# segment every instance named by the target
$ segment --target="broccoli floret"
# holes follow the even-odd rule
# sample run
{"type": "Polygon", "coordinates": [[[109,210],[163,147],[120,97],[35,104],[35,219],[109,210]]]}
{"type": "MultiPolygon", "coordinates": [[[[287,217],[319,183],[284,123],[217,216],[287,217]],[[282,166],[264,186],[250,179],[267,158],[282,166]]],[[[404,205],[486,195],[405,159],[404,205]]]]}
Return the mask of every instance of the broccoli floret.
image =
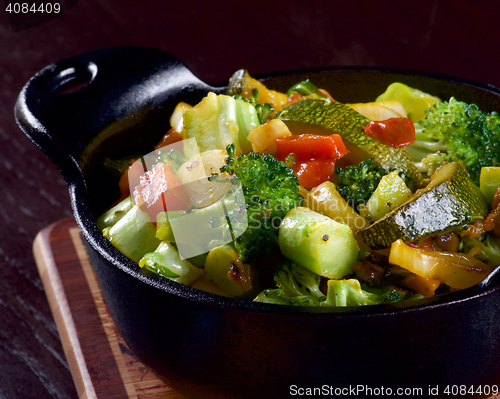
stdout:
{"type": "Polygon", "coordinates": [[[329,280],[328,283],[327,300],[322,304],[334,307],[345,306],[355,306],[372,305],[386,303],[392,303],[402,301],[406,296],[404,292],[400,292],[394,289],[388,289],[380,293],[376,293],[367,291],[362,288],[360,282],[356,279],[345,279],[343,280],[329,280]]]}
{"type": "Polygon", "coordinates": [[[321,276],[289,260],[284,260],[278,266],[274,278],[277,288],[264,290],[253,301],[260,302],[300,306],[319,306],[332,307],[372,305],[398,302],[410,299],[419,299],[423,296],[406,290],[387,287],[371,288],[369,291],[362,287],[360,281],[354,278],[338,280],[327,280],[327,293],[326,297],[320,289],[321,276]]]}
{"type": "Polygon", "coordinates": [[[268,253],[279,251],[278,240],[278,234],[281,221],[289,210],[304,203],[298,191],[299,181],[293,170],[269,154],[250,153],[236,156],[235,145],[230,145],[226,148],[228,155],[225,165],[219,170],[238,177],[242,188],[248,220],[248,228],[239,236],[235,240],[235,246],[243,263],[247,263],[268,253]]]}
{"type": "Polygon", "coordinates": [[[274,275],[274,279],[277,288],[264,290],[254,301],[261,302],[293,305],[298,306],[317,306],[327,298],[320,289],[321,277],[317,274],[302,266],[290,260],[286,259],[278,264],[274,275]]]}
{"type": "Polygon", "coordinates": [[[303,296],[307,296],[318,302],[320,302],[326,299],[319,287],[321,280],[321,276],[302,266],[290,260],[284,260],[278,264],[274,277],[275,282],[277,287],[283,289],[283,294],[290,297],[303,296]]]}
{"type": "MultiPolygon", "coordinates": [[[[425,171],[428,166],[422,160],[431,155],[436,155],[444,161],[461,161],[475,183],[479,185],[479,179],[481,168],[487,166],[500,166],[500,115],[495,111],[488,114],[481,111],[477,105],[463,102],[451,97],[449,101],[438,102],[426,110],[426,117],[415,124],[416,136],[416,142],[406,147],[412,160],[420,170],[425,171]]],[[[427,164],[435,164],[438,159],[434,157],[427,164]]]]}
{"type": "Polygon", "coordinates": [[[359,207],[367,202],[377,187],[382,177],[389,173],[381,167],[376,165],[371,158],[365,161],[361,161],[359,165],[349,165],[344,168],[336,167],[335,174],[338,180],[337,191],[347,202],[352,208],[359,212],[359,207]]]}
{"type": "MultiPolygon", "coordinates": [[[[360,162],[359,165],[349,165],[344,168],[338,167],[335,168],[335,176],[338,182],[336,188],[338,192],[347,202],[350,206],[358,212],[367,202],[373,194],[378,186],[382,178],[395,170],[395,169],[386,170],[380,166],[375,165],[374,159],[370,158],[360,162]]],[[[413,187],[412,179],[403,172],[399,172],[399,176],[403,179],[407,187],[413,187]]]]}

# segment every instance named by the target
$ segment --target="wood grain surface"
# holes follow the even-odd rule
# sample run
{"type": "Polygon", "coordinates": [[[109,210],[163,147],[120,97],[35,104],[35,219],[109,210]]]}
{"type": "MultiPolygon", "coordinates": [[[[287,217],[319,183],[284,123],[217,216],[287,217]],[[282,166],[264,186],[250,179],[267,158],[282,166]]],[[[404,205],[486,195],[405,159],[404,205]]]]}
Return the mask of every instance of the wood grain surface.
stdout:
{"type": "Polygon", "coordinates": [[[301,68],[355,65],[408,68],[449,74],[499,86],[500,42],[498,19],[499,3],[495,1],[439,0],[424,0],[417,2],[401,2],[362,0],[357,2],[311,0],[307,2],[289,0],[240,2],[230,1],[189,1],[81,0],[69,12],[47,23],[14,33],[3,5],[0,13],[0,398],[76,398],[77,393],[62,345],[32,253],[33,240],[41,229],[58,220],[71,216],[70,200],[65,183],[58,171],[20,132],[14,120],[13,109],[18,94],[28,79],[45,66],[72,55],[99,48],[121,45],[139,45],[155,47],[176,55],[202,79],[210,83],[224,82],[236,69],[246,68],[253,74],[301,68]]]}
{"type": "Polygon", "coordinates": [[[168,399],[184,399],[184,397],[170,388],[142,364],[129,349],[117,330],[107,308],[97,280],[82,241],[80,232],[73,218],[67,218],[49,225],[37,234],[34,243],[34,251],[35,259],[62,342],[79,397],[91,399],[110,399],[114,398],[143,399],[163,398],[168,399]]]}

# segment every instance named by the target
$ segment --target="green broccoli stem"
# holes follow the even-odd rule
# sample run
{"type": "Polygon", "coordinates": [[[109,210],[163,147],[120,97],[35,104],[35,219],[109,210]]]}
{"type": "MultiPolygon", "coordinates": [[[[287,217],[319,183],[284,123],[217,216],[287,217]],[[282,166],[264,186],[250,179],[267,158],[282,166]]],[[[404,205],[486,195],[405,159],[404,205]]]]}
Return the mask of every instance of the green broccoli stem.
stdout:
{"type": "Polygon", "coordinates": [[[235,100],[241,100],[248,103],[254,105],[256,111],[261,125],[269,120],[269,116],[274,112],[274,108],[268,103],[260,104],[259,100],[259,96],[258,89],[256,88],[252,90],[252,97],[247,98],[239,94],[232,95],[235,100]]]}

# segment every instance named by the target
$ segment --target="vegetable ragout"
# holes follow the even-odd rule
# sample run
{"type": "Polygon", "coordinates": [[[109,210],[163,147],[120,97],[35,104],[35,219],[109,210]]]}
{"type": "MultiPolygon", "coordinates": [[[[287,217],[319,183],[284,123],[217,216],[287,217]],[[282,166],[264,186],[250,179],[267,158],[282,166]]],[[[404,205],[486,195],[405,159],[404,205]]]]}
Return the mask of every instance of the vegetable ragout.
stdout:
{"type": "MultiPolygon", "coordinates": [[[[178,103],[171,117],[169,130],[150,154],[132,160],[120,179],[121,198],[96,221],[99,228],[111,243],[148,273],[156,273],[174,281],[216,294],[280,305],[330,307],[372,305],[420,299],[478,285],[500,262],[500,118],[497,112],[486,113],[456,98],[443,99],[396,81],[370,103],[344,104],[309,80],[298,82],[285,93],[271,90],[241,69],[231,77],[226,95],[210,93],[197,104],[178,103]]],[[[114,168],[118,160],[107,160],[105,167],[114,168]]]]}

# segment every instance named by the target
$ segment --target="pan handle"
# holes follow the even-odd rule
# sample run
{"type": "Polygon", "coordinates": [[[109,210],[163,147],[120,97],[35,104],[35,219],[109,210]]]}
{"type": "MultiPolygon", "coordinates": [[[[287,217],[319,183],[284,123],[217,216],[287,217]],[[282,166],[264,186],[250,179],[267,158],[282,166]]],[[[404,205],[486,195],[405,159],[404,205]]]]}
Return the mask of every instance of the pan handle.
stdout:
{"type": "Polygon", "coordinates": [[[75,164],[85,147],[95,136],[113,123],[127,116],[139,114],[141,110],[151,111],[160,108],[166,99],[170,99],[181,94],[185,97],[200,98],[200,94],[205,94],[209,91],[223,93],[226,87],[213,87],[200,80],[180,61],[172,55],[156,49],[145,47],[124,46],[98,50],[71,57],[46,67],[31,78],[21,91],[15,106],[16,121],[26,136],[50,158],[63,173],[67,170],[68,162],[75,164]]]}

